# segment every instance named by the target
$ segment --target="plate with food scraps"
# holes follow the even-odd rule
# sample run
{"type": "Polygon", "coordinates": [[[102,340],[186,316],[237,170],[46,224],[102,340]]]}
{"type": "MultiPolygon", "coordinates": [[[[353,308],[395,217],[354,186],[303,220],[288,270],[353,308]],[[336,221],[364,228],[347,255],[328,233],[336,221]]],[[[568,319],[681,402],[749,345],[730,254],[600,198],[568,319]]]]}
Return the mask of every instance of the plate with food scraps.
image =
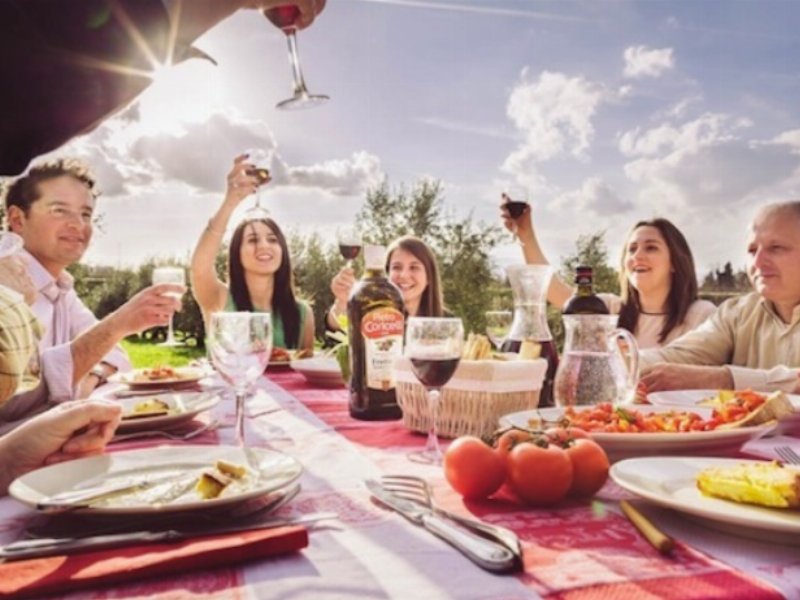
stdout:
{"type": "Polygon", "coordinates": [[[291,484],[300,477],[304,467],[295,459],[278,451],[259,448],[244,449],[237,447],[198,445],[181,445],[122,451],[69,461],[44,467],[28,473],[14,480],[9,488],[9,494],[21,502],[44,511],[56,504],[67,510],[96,515],[151,514],[210,510],[237,503],[275,491],[291,484]],[[69,497],[73,492],[89,493],[94,491],[121,490],[91,501],[81,500],[70,504],[69,497]]]}
{"type": "Polygon", "coordinates": [[[132,389],[141,389],[167,387],[172,388],[180,388],[194,385],[206,375],[202,368],[194,367],[170,367],[162,366],[150,368],[137,369],[126,372],[116,373],[109,378],[109,382],[125,384],[132,389]]]}
{"type": "Polygon", "coordinates": [[[630,492],[662,506],[713,521],[730,525],[725,530],[743,534],[737,529],[744,527],[759,531],[763,537],[765,531],[771,532],[766,539],[772,539],[778,533],[791,538],[795,544],[800,543],[800,510],[789,508],[773,508],[724,500],[703,494],[697,487],[696,479],[699,472],[707,468],[734,467],[747,464],[765,462],[728,458],[682,457],[649,457],[627,459],[614,464],[610,470],[611,477],[619,485],[630,492]]]}
{"type": "Polygon", "coordinates": [[[191,420],[197,415],[214,407],[222,399],[218,394],[211,392],[177,392],[173,393],[163,393],[115,400],[122,406],[122,417],[118,431],[135,431],[155,429],[166,430],[179,426],[191,420]]]}
{"type": "MultiPolygon", "coordinates": [[[[587,428],[588,435],[606,450],[613,461],[624,457],[672,454],[728,455],[737,451],[747,441],[763,436],[775,428],[775,422],[760,425],[698,431],[622,432],[591,430],[587,428]]],[[[557,425],[565,416],[565,408],[555,407],[522,411],[500,417],[500,425],[532,429],[557,425]]],[[[669,415],[670,419],[680,420],[692,413],[701,419],[711,419],[712,408],[698,407],[689,410],[684,406],[671,406],[626,405],[614,407],[614,413],[621,411],[630,416],[640,415],[648,417],[669,415]]],[[[596,410],[595,406],[575,407],[578,413],[596,410]]]]}

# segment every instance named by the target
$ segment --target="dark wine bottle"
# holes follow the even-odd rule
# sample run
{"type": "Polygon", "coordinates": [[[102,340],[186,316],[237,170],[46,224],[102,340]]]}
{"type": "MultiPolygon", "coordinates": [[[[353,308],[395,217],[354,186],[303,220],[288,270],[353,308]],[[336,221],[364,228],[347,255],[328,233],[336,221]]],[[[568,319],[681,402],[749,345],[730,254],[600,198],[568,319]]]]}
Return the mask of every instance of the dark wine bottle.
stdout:
{"type": "Polygon", "coordinates": [[[568,299],[563,310],[563,314],[609,314],[609,310],[605,303],[594,293],[592,268],[585,266],[579,266],[576,270],[575,282],[577,286],[575,293],[568,299]]]}
{"type": "Polygon", "coordinates": [[[402,415],[396,396],[396,385],[394,375],[394,363],[403,353],[404,319],[403,312],[404,306],[400,290],[386,278],[384,267],[385,249],[379,246],[364,246],[365,272],[361,280],[356,283],[348,301],[348,330],[350,348],[351,374],[349,404],[349,412],[352,417],[363,420],[384,420],[399,419],[402,415]]]}

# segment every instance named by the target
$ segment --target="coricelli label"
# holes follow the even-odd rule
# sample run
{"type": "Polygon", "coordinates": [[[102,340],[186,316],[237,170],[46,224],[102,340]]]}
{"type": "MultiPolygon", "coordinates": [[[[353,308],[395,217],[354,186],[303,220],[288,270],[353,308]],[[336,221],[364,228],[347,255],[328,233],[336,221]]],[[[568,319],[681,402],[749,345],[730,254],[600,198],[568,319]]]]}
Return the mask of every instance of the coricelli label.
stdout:
{"type": "Polygon", "coordinates": [[[361,332],[364,339],[366,366],[366,383],[369,388],[384,390],[393,389],[396,385],[393,371],[395,359],[402,356],[403,348],[404,319],[402,313],[394,307],[383,307],[371,311],[362,317],[361,326],[361,332]]]}

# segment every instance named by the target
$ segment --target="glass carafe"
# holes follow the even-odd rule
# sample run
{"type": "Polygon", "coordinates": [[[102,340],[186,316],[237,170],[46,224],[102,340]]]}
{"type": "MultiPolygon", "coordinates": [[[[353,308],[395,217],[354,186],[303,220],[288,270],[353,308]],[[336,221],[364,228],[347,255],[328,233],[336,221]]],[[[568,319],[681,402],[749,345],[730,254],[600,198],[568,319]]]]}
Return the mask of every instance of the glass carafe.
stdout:
{"type": "Polygon", "coordinates": [[[555,379],[555,399],[558,406],[589,405],[605,402],[619,404],[633,401],[638,380],[639,351],[635,338],[629,331],[617,328],[618,315],[564,315],[565,335],[565,345],[555,379]],[[619,341],[628,348],[624,355],[619,341]]]}
{"type": "Polygon", "coordinates": [[[513,319],[509,333],[502,347],[503,352],[518,352],[523,341],[532,341],[539,345],[540,357],[548,361],[548,366],[541,390],[539,406],[553,406],[553,383],[558,363],[558,355],[547,323],[546,298],[553,272],[551,267],[544,265],[513,265],[506,268],[514,299],[513,319]]]}

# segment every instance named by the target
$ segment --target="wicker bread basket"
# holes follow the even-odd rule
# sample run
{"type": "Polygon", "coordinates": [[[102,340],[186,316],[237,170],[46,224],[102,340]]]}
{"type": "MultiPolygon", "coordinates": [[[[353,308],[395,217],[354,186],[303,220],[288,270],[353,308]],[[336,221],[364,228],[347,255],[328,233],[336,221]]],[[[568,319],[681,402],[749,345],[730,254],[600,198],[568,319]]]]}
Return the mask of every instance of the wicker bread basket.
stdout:
{"type": "MultiPolygon", "coordinates": [[[[542,383],[547,366],[546,359],[508,361],[490,360],[462,360],[450,382],[442,389],[437,425],[439,436],[451,438],[466,435],[485,436],[497,429],[499,418],[505,414],[537,407],[542,383]]],[[[410,360],[402,358],[395,363],[397,398],[403,413],[403,424],[410,429],[421,432],[427,432],[429,427],[429,412],[426,391],[412,371],[410,360]]]]}

